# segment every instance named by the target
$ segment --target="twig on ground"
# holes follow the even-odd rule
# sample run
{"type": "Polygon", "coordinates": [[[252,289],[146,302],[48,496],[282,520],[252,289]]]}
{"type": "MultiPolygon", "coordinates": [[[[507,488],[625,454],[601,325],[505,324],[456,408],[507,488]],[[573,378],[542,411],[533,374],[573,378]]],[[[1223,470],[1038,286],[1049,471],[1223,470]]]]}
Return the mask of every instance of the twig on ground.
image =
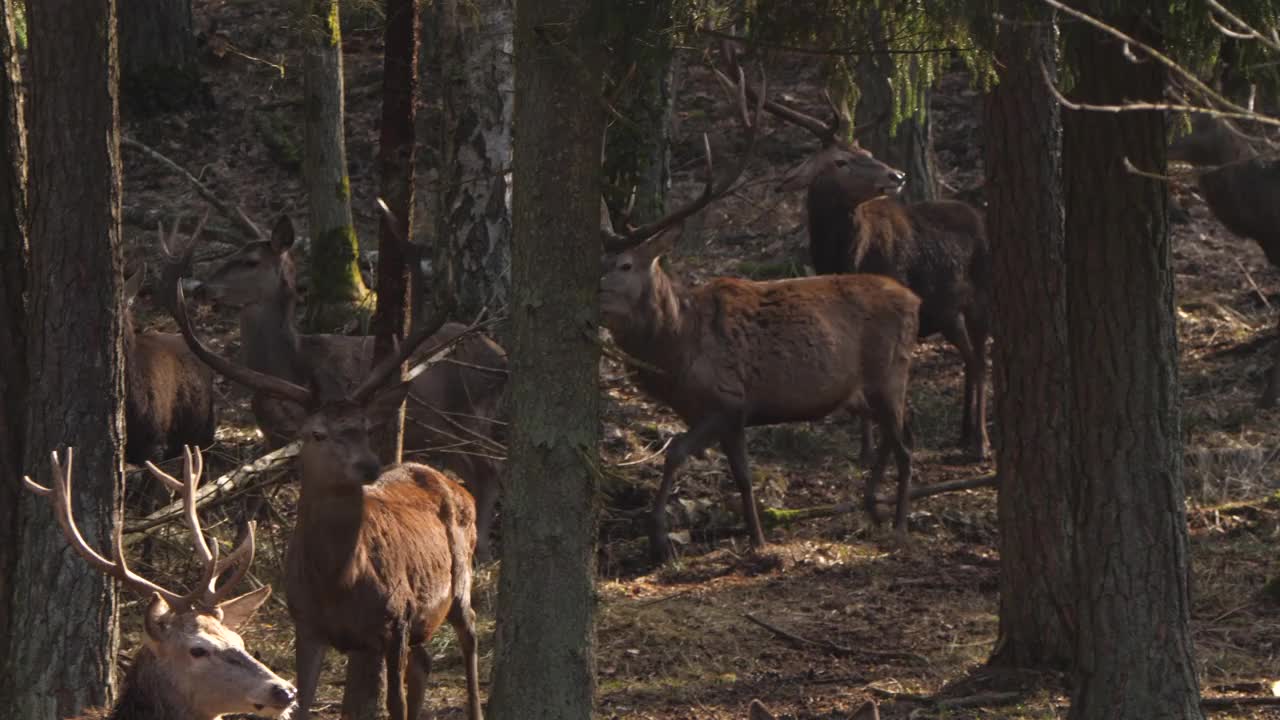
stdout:
{"type": "Polygon", "coordinates": [[[898,702],[906,702],[924,704],[939,708],[965,708],[982,707],[1007,704],[1019,701],[1026,697],[1026,693],[1021,691],[1004,691],[980,693],[969,695],[953,697],[941,697],[934,695],[924,695],[912,693],[900,693],[872,686],[867,686],[867,690],[873,695],[898,702]]]}
{"type": "Polygon", "coordinates": [[[905,660],[921,664],[928,664],[928,659],[921,655],[915,653],[900,651],[877,651],[866,649],[857,649],[845,647],[826,640],[816,640],[804,637],[783,629],[761,619],[750,613],[743,613],[744,618],[757,625],[794,644],[805,646],[817,647],[839,655],[867,657],[888,660],[905,660]]]}
{"type": "Polygon", "coordinates": [[[1244,276],[1248,283],[1267,309],[1269,312],[1273,309],[1267,297],[1259,287],[1252,276],[1238,257],[1232,257],[1235,263],[1244,276]]]}

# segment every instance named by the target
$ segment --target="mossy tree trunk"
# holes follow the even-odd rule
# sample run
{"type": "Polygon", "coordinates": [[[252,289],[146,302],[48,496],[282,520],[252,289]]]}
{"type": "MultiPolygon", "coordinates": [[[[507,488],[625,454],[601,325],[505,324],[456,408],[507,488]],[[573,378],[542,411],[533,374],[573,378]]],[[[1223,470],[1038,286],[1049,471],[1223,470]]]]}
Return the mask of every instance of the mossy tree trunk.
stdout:
{"type": "Polygon", "coordinates": [[[353,303],[363,303],[369,294],[358,269],[358,241],[353,222],[350,183],[346,158],[343,62],[338,0],[304,0],[304,11],[301,19],[303,52],[304,98],[304,179],[309,201],[309,229],[311,244],[308,268],[309,281],[307,325],[311,330],[333,330],[350,317],[353,303]]]}
{"type": "Polygon", "coordinates": [[[625,0],[613,4],[611,22],[625,30],[610,35],[616,45],[612,48],[606,93],[621,116],[609,119],[604,151],[605,196],[613,218],[619,218],[634,193],[632,216],[637,224],[663,216],[671,180],[670,153],[672,115],[674,106],[673,45],[671,22],[671,0],[625,0]]]}
{"type": "Polygon", "coordinates": [[[1000,481],[999,506],[1001,575],[999,636],[990,664],[1020,668],[1068,668],[1074,656],[1074,637],[1067,623],[1072,583],[1073,526],[1070,505],[1069,379],[1063,201],[1061,186],[1061,127],[1059,105],[1042,80],[1041,67],[1056,68],[1053,26],[1030,21],[1044,19],[1024,12],[1020,0],[1003,0],[1000,9],[1009,17],[1029,22],[1000,25],[995,50],[1000,83],[985,97],[983,128],[990,141],[986,143],[987,228],[992,250],[995,337],[1018,339],[1014,342],[996,342],[993,351],[996,413],[1001,419],[1001,438],[995,450],[1000,481]]]}
{"type": "Polygon", "coordinates": [[[520,137],[515,147],[514,228],[512,271],[509,476],[505,478],[502,557],[497,616],[504,619],[499,627],[490,714],[499,720],[586,720],[592,717],[595,689],[595,552],[599,491],[600,394],[598,388],[598,288],[600,269],[600,150],[605,121],[598,98],[605,55],[601,37],[603,5],[599,0],[545,0],[517,3],[515,46],[515,121],[520,137]]]}
{"type": "MultiPolygon", "coordinates": [[[[1167,220],[1168,189],[1165,181],[1126,171],[1125,159],[1146,172],[1166,173],[1166,121],[1162,112],[1111,113],[1064,111],[1063,164],[1069,344],[1072,459],[1069,477],[1076,528],[1074,623],[1077,629],[1071,720],[1202,719],[1190,624],[1189,547],[1184,491],[1170,238],[1167,220]]],[[[1130,62],[1125,45],[1083,24],[1064,26],[1066,58],[1072,65],[1075,101],[1097,104],[1161,101],[1166,81],[1165,69],[1155,61],[1130,62]]],[[[1100,7],[1115,8],[1102,20],[1159,49],[1167,3],[1146,0],[1124,4],[1089,2],[1085,10],[1098,15],[1100,7]]]]}
{"type": "Polygon", "coordinates": [[[122,103],[130,110],[141,112],[170,112],[187,106],[201,97],[203,92],[196,55],[191,0],[127,0],[119,4],[119,54],[122,103]]]}
{"type": "Polygon", "coordinates": [[[511,287],[511,177],[513,97],[513,0],[439,0],[434,10],[442,113],[439,211],[437,217],[435,281],[455,288],[459,317],[469,319],[486,306],[498,313],[509,306],[511,287]]]}
{"type": "MultiPolygon", "coordinates": [[[[12,627],[10,623],[14,565],[20,549],[17,536],[20,483],[22,469],[26,398],[25,322],[28,248],[26,186],[27,154],[15,25],[15,6],[21,0],[0,0],[0,650],[10,647],[12,627]]],[[[0,703],[5,698],[4,681],[0,678],[0,703]]]]}
{"type": "MultiPolygon", "coordinates": [[[[31,98],[29,103],[31,224],[26,335],[27,392],[23,470],[48,486],[50,451],[75,446],[75,512],[87,541],[104,548],[119,512],[123,461],[122,266],[115,0],[42,0],[29,4],[31,98]]],[[[12,626],[21,628],[5,650],[5,716],[17,718],[62,718],[113,699],[118,638],[114,582],[71,553],[46,500],[23,491],[18,503],[18,547],[22,548],[14,573],[12,626]]]]}

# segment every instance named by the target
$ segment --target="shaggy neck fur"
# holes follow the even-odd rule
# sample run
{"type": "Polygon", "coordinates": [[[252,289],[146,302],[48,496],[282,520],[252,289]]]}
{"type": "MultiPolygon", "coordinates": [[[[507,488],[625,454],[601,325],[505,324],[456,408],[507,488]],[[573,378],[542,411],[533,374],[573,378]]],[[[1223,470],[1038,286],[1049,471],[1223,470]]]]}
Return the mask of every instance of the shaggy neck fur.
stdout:
{"type": "MultiPolygon", "coordinates": [[[[637,359],[664,369],[669,372],[677,371],[683,362],[681,350],[684,344],[679,339],[686,333],[689,317],[685,289],[659,267],[654,270],[648,294],[641,301],[641,306],[651,309],[633,313],[627,320],[624,326],[613,329],[612,333],[616,342],[623,351],[637,359]]],[[[641,379],[655,374],[639,368],[641,379]]]]}
{"type": "Polygon", "coordinates": [[[299,366],[299,338],[294,319],[296,298],[291,288],[282,289],[280,296],[269,302],[245,306],[240,312],[240,324],[245,364],[252,369],[305,385],[306,379],[299,366]]]}
{"type": "Polygon", "coordinates": [[[348,492],[318,492],[314,488],[309,491],[304,487],[299,499],[298,508],[299,517],[295,529],[297,540],[290,552],[304,552],[307,560],[300,565],[320,577],[333,578],[349,571],[353,557],[359,545],[359,538],[364,519],[365,506],[364,489],[359,486],[348,492]]]}
{"type": "Polygon", "coordinates": [[[807,195],[807,210],[810,240],[811,261],[817,274],[834,274],[852,272],[850,259],[854,230],[852,216],[854,205],[834,181],[819,177],[812,183],[807,195]]]}
{"type": "Polygon", "coordinates": [[[201,716],[196,714],[183,699],[174,694],[172,686],[167,680],[153,652],[144,647],[134,656],[133,665],[125,680],[123,693],[109,716],[109,720],[217,720],[212,716],[201,716]]]}

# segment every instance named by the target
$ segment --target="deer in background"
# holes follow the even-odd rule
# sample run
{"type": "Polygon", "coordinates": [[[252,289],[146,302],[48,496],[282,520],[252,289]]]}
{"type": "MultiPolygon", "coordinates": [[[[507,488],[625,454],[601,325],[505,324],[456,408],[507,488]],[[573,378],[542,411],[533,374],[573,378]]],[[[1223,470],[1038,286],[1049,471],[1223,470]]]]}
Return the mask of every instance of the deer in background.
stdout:
{"type": "MultiPolygon", "coordinates": [[[[782,180],[779,191],[805,189],[811,260],[816,274],[831,274],[855,272],[884,274],[899,281],[921,297],[919,331],[922,338],[938,332],[957,349],[964,363],[964,396],[959,443],[978,459],[988,458],[990,446],[986,419],[986,347],[990,328],[991,262],[982,216],[969,205],[954,201],[928,201],[906,204],[896,198],[906,180],[906,174],[879,161],[855,142],[845,142],[838,137],[845,120],[833,104],[829,123],[767,98],[762,87],[760,96],[764,109],[780,119],[809,131],[819,140],[821,148],[782,180]]],[[[862,453],[865,461],[870,451],[869,428],[863,424],[862,453]]],[[[732,69],[739,67],[734,49],[726,43],[724,51],[732,69]]],[[[749,98],[757,97],[753,88],[742,88],[749,98]]],[[[717,72],[723,83],[729,80],[717,72]]]]}
{"type": "MultiPolygon", "coordinates": [[[[302,387],[324,386],[336,392],[354,387],[371,367],[374,337],[300,333],[294,316],[298,298],[295,265],[290,251],[295,241],[295,230],[287,217],[279,218],[269,240],[249,243],[233,254],[201,281],[184,280],[185,287],[211,300],[239,307],[243,365],[302,387]]],[[[458,474],[476,499],[479,557],[486,559],[498,492],[501,465],[503,425],[498,418],[506,381],[507,359],[502,347],[480,335],[463,335],[464,325],[446,322],[432,339],[436,345],[460,339],[449,358],[418,376],[411,388],[405,416],[404,438],[405,456],[425,455],[441,467],[458,474]]],[[[310,411],[292,400],[254,389],[251,404],[255,418],[273,450],[297,436],[310,411]]],[[[189,264],[194,242],[180,249],[172,239],[161,247],[170,267],[189,264]]]]}
{"type": "Polygon", "coordinates": [[[231,599],[226,595],[246,574],[255,554],[253,524],[248,524],[243,541],[223,561],[218,559],[218,544],[207,544],[194,506],[195,493],[204,466],[198,449],[185,451],[184,481],[179,481],[147,463],[154,476],[181,493],[186,507],[186,518],[203,571],[199,586],[185,594],[173,592],[134,573],[126,563],[120,525],[115,526],[111,559],[101,555],[83,539],[72,514],[72,479],[73,449],[67,448],[65,466],[56,452],[52,453],[52,488],[43,487],[24,475],[23,482],[29,491],[50,499],[56,519],[71,547],[94,568],[120,581],[123,586],[143,597],[150,597],[143,624],[144,646],[134,655],[121,696],[111,712],[91,711],[85,718],[108,718],[112,720],[215,720],[229,713],[253,713],[275,717],[285,715],[294,704],[296,689],[249,654],[236,630],[245,624],[270,595],[269,585],[231,599]],[[216,578],[233,568],[231,576],[219,585],[216,578]]]}
{"type": "Polygon", "coordinates": [[[709,146],[705,148],[707,181],[702,195],[691,204],[649,225],[619,232],[604,222],[604,247],[613,253],[600,282],[601,318],[620,348],[645,364],[634,369],[637,386],[646,394],[674,410],[689,427],[666,448],[663,476],[650,516],[650,551],[658,562],[671,556],[665,507],[683,461],[718,442],[726,455],[743,503],[743,515],[754,549],[766,545],[754,499],[745,438],[746,427],[819,419],[838,409],[871,416],[881,428],[882,442],[864,493],[864,503],[874,522],[881,521],[875,495],[890,453],[898,460],[898,496],[894,527],[905,532],[911,470],[906,398],[910,359],[916,341],[919,298],[893,279],[874,275],[824,276],[765,282],[720,278],[689,288],[667,274],[658,261],[676,242],[676,224],[729,191],[752,154],[760,107],[750,119],[741,82],[738,86],[739,112],[748,134],[747,149],[738,167],[716,188],[709,146]]]}
{"type": "MultiPolygon", "coordinates": [[[[1173,142],[1168,151],[1168,160],[1186,162],[1198,169],[1198,184],[1213,215],[1234,235],[1255,240],[1273,266],[1280,267],[1280,163],[1262,159],[1241,132],[1225,120],[1207,115],[1198,115],[1193,119],[1193,132],[1173,142]]],[[[1274,407],[1280,397],[1280,344],[1278,344],[1265,388],[1259,399],[1260,407],[1274,407]]]]}
{"type": "MultiPolygon", "coordinates": [[[[301,446],[296,462],[301,486],[296,523],[287,551],[285,579],[289,610],[295,622],[299,704],[295,718],[306,720],[313,704],[326,646],[352,655],[351,663],[377,657],[387,669],[387,708],[392,720],[416,720],[423,705],[430,664],[428,641],[446,618],[457,634],[466,669],[469,720],[481,720],[475,616],[471,606],[472,564],[476,541],[476,503],[464,488],[429,466],[407,462],[382,469],[370,443],[370,434],[385,423],[411,390],[413,378],[382,388],[427,337],[438,337],[439,322],[425,324],[404,341],[397,353],[374,366],[352,391],[334,397],[230,361],[208,349],[194,334],[179,287],[174,316],[192,351],[217,372],[264,395],[307,409],[297,431],[301,446]]],[[[344,705],[362,706],[378,687],[362,684],[370,675],[359,673],[360,682],[348,685],[344,705]]],[[[436,344],[427,354],[441,352],[444,344],[436,344]]]]}

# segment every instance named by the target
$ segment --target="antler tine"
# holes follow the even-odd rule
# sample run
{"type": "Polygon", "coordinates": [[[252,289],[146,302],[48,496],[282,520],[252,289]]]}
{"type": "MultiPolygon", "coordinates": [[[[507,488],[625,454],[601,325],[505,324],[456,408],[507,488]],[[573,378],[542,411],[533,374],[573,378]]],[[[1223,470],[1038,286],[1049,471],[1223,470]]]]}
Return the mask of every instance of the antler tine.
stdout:
{"type": "MultiPolygon", "coordinates": [[[[840,120],[829,123],[776,101],[765,99],[761,107],[782,120],[810,131],[814,135],[825,145],[833,143],[840,126],[840,120]]],[[[722,42],[722,52],[729,61],[731,71],[740,71],[740,65],[737,58],[737,53],[730,41],[726,40],[722,42]]],[[[756,100],[756,92],[748,86],[744,88],[747,95],[751,100],[756,100]]],[[[767,94],[762,91],[760,95],[763,97],[767,94]]],[[[725,77],[722,82],[729,80],[725,77]]],[[[721,74],[717,69],[716,74],[721,74]]],[[[829,102],[834,108],[834,104],[829,102]]]]}
{"type": "Polygon", "coordinates": [[[447,313],[438,310],[434,315],[401,343],[396,351],[386,357],[371,369],[367,377],[349,396],[355,402],[362,403],[383,385],[417,349],[422,343],[437,332],[446,323],[447,313]]]}
{"type": "Polygon", "coordinates": [[[213,607],[223,600],[236,585],[243,579],[252,563],[255,556],[255,533],[256,525],[255,521],[249,521],[246,525],[243,538],[233,551],[224,558],[218,562],[214,574],[214,580],[228,569],[234,567],[235,571],[230,577],[215,588],[212,584],[208,586],[210,590],[204,601],[208,606],[213,607]]]}
{"type": "Polygon", "coordinates": [[[211,350],[196,336],[187,311],[184,294],[181,283],[175,283],[175,303],[173,309],[174,318],[189,348],[199,359],[220,374],[251,389],[306,406],[310,405],[313,399],[313,393],[309,390],[286,380],[247,368],[224,358],[211,350]]]}
{"type": "Polygon", "coordinates": [[[53,476],[53,489],[42,487],[27,476],[23,477],[24,485],[39,496],[52,498],[56,520],[71,547],[94,568],[120,582],[142,596],[152,593],[159,593],[168,602],[176,604],[183,602],[183,597],[132,572],[123,559],[122,527],[118,522],[114,528],[113,561],[104,557],[88,544],[79,530],[74,518],[71,502],[74,449],[67,447],[67,464],[63,466],[56,451],[51,453],[51,465],[53,476]]]}
{"type": "Polygon", "coordinates": [[[830,93],[829,89],[824,89],[822,94],[832,115],[832,119],[827,125],[829,134],[833,137],[837,134],[840,128],[846,121],[845,115],[834,101],[830,93]]]}

